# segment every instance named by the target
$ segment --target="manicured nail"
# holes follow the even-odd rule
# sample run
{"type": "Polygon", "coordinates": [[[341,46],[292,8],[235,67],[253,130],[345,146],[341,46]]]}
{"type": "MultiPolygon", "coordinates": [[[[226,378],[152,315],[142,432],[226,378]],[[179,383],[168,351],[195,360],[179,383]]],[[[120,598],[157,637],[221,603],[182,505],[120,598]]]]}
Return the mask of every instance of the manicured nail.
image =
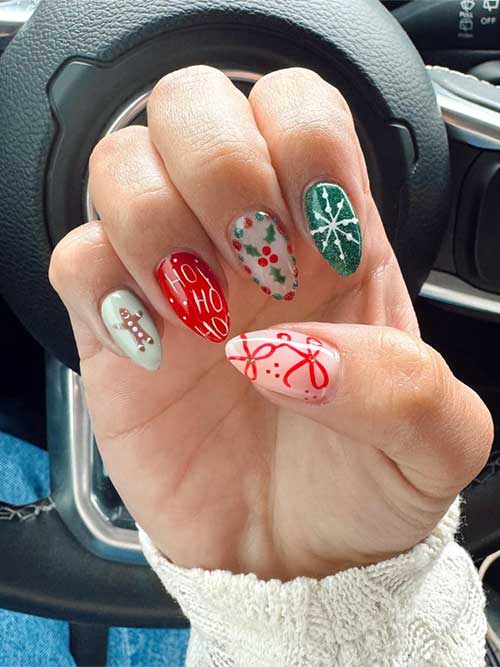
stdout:
{"type": "Polygon", "coordinates": [[[138,298],[128,290],[117,290],[107,295],[101,305],[101,315],[104,323],[118,347],[133,361],[138,365],[149,370],[156,370],[160,367],[162,358],[162,349],[160,337],[152,319],[138,298]]]}
{"type": "Polygon", "coordinates": [[[235,367],[251,381],[268,390],[315,404],[326,403],[331,399],[339,369],[340,359],[338,351],[314,337],[296,332],[274,329],[245,333],[230,340],[226,345],[226,356],[235,367]]]}
{"type": "Polygon", "coordinates": [[[245,270],[266,295],[270,295],[279,300],[293,300],[298,284],[296,262],[291,244],[283,224],[275,217],[265,211],[253,211],[239,217],[234,223],[231,230],[231,242],[245,270]]]}
{"type": "Polygon", "coordinates": [[[207,264],[200,258],[188,252],[176,252],[166,257],[157,268],[156,276],[165,297],[179,319],[187,326],[199,335],[213,342],[222,342],[227,338],[230,323],[227,303],[222,290],[216,277],[207,264]]]}
{"type": "Polygon", "coordinates": [[[305,207],[310,233],[317,248],[323,256],[340,275],[347,276],[355,272],[359,265],[362,251],[362,240],[359,222],[352,205],[345,191],[337,184],[326,182],[319,182],[310,186],[305,193],[305,207]]]}

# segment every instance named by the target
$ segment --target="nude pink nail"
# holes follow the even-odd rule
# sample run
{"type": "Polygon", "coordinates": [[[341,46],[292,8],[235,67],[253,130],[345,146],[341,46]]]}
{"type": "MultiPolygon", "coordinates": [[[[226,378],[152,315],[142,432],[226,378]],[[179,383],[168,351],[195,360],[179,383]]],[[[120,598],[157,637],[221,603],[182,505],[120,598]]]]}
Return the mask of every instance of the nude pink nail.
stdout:
{"type": "Polygon", "coordinates": [[[251,381],[266,389],[313,404],[327,403],[332,397],[340,365],[340,357],[338,351],[317,338],[293,331],[277,329],[269,329],[261,331],[246,333],[232,339],[226,345],[226,356],[235,367],[251,381]]]}

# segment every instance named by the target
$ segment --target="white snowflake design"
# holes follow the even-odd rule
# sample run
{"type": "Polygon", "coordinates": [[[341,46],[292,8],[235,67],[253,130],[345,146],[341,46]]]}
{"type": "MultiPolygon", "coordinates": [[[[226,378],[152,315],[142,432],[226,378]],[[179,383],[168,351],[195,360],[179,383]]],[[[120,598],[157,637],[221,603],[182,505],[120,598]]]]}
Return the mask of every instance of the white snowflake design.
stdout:
{"type": "Polygon", "coordinates": [[[345,262],[345,256],[340,239],[339,234],[343,236],[347,241],[360,245],[359,239],[353,236],[352,232],[347,232],[341,228],[353,224],[358,224],[359,220],[355,217],[338,220],[344,208],[345,198],[337,203],[337,210],[334,216],[333,211],[329,198],[327,189],[323,186],[321,196],[326,202],[325,208],[328,218],[314,210],[314,217],[317,222],[323,222],[324,224],[311,231],[313,236],[327,231],[326,236],[322,243],[322,251],[324,252],[329,245],[331,234],[335,236],[334,244],[338,250],[340,259],[345,262]]]}

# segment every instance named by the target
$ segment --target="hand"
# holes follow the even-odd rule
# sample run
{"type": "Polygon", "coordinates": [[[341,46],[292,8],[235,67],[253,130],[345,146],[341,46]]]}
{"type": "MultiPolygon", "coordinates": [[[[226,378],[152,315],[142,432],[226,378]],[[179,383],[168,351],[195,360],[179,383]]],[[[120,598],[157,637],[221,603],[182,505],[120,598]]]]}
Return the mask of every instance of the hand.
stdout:
{"type": "Polygon", "coordinates": [[[132,126],[100,141],[89,164],[91,193],[101,219],[74,229],[54,250],[49,278],[69,310],[79,350],[82,374],[96,437],[107,470],[133,517],[174,564],[255,573],[262,578],[322,577],[348,567],[376,562],[411,548],[431,532],[456,495],[485,464],[493,436],[490,414],[474,392],[455,379],[440,355],[421,341],[413,309],[370,191],[366,167],[347,104],[336,90],[312,72],[293,68],[262,77],[247,100],[222,73],[207,67],[191,67],[168,75],[157,84],[148,103],[149,129],[132,126]],[[241,374],[227,361],[222,344],[229,328],[225,297],[229,297],[233,335],[260,330],[260,335],[238,338],[228,346],[228,355],[241,374]],[[293,254],[301,274],[297,290],[293,254]]]}

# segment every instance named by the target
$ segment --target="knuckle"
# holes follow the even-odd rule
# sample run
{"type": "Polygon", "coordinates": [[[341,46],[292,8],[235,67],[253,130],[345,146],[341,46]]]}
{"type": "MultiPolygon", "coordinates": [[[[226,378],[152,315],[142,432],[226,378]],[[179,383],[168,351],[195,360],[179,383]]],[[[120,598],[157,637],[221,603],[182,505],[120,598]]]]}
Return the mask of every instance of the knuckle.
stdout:
{"type": "Polygon", "coordinates": [[[80,258],[81,254],[77,240],[79,236],[78,228],[72,231],[57,244],[52,253],[49,266],[49,280],[53,288],[57,291],[61,291],[64,287],[73,283],[74,277],[78,274],[81,262],[80,258]]]}
{"type": "Polygon", "coordinates": [[[423,419],[430,420],[438,413],[442,411],[449,388],[451,373],[441,356],[429,346],[422,342],[403,332],[398,332],[396,336],[383,334],[382,351],[390,367],[391,387],[391,406],[393,414],[397,420],[410,426],[419,427],[423,419]]]}
{"type": "Polygon", "coordinates": [[[227,78],[223,72],[216,68],[206,65],[194,65],[176,70],[165,75],[157,82],[152,91],[148,101],[148,112],[153,109],[158,105],[162,105],[173,93],[177,94],[181,90],[186,87],[190,88],[194,85],[199,85],[200,80],[209,82],[214,79],[225,79],[227,78]]]}
{"type": "Polygon", "coordinates": [[[56,245],[53,251],[50,259],[48,275],[50,283],[55,290],[58,291],[61,284],[63,284],[63,279],[65,271],[66,263],[64,259],[63,243],[61,242],[56,245]]]}
{"type": "MultiPolygon", "coordinates": [[[[152,230],[164,216],[164,212],[168,209],[170,198],[170,194],[166,188],[160,188],[153,190],[145,190],[139,194],[135,194],[127,199],[124,205],[122,214],[117,216],[111,223],[116,229],[121,227],[127,230],[132,228],[141,230],[141,236],[147,232],[151,226],[152,230]]],[[[138,249],[140,249],[140,243],[138,243],[138,249]]]]}
{"type": "Polygon", "coordinates": [[[483,402],[477,431],[478,435],[477,442],[475,468],[476,468],[474,476],[481,471],[488,462],[495,437],[495,430],[492,415],[483,402]]]}
{"type": "Polygon", "coordinates": [[[129,152],[131,145],[142,141],[147,135],[147,128],[140,126],[131,126],[119,130],[103,137],[96,145],[92,151],[89,162],[89,171],[94,174],[99,171],[107,171],[111,165],[119,164],[125,153],[129,152]]]}
{"type": "Polygon", "coordinates": [[[349,105],[347,101],[339,89],[331,85],[331,93],[335,101],[337,106],[344,112],[348,119],[352,121],[352,113],[349,105]]]}
{"type": "Polygon", "coordinates": [[[292,67],[276,70],[264,75],[254,85],[249,97],[258,97],[262,92],[267,91],[269,87],[295,85],[301,81],[306,85],[316,84],[323,81],[319,75],[312,70],[300,67],[292,67]]]}
{"type": "Polygon", "coordinates": [[[335,122],[342,120],[349,126],[353,124],[351,111],[347,102],[339,89],[330,84],[315,72],[309,69],[297,67],[279,70],[270,73],[264,76],[256,82],[249,96],[251,101],[264,102],[271,97],[287,100],[287,112],[295,120],[302,118],[309,122],[316,116],[330,126],[335,122]],[[307,100],[306,105],[303,100],[307,100]],[[307,117],[312,115],[312,119],[307,117]]]}
{"type": "Polygon", "coordinates": [[[379,348],[383,359],[379,371],[391,381],[386,385],[388,401],[383,401],[396,425],[399,436],[395,449],[411,444],[412,450],[428,451],[433,463],[432,479],[439,481],[439,494],[456,495],[477,475],[487,462],[494,437],[494,428],[491,414],[479,396],[455,377],[440,354],[428,345],[406,333],[387,329],[380,334],[379,348]]]}
{"type": "Polygon", "coordinates": [[[304,143],[311,155],[334,154],[338,151],[351,152],[354,139],[354,134],[353,130],[344,118],[338,117],[336,121],[332,121],[332,113],[325,114],[321,109],[316,112],[300,112],[295,119],[287,121],[279,140],[296,150],[303,150],[304,143]]]}
{"type": "Polygon", "coordinates": [[[254,169],[262,159],[262,148],[258,136],[247,140],[241,136],[231,137],[229,133],[223,138],[212,135],[204,138],[199,138],[194,142],[193,151],[198,156],[197,167],[202,173],[206,173],[209,178],[213,178],[230,174],[236,183],[241,178],[248,179],[248,169],[254,169]]]}
{"type": "Polygon", "coordinates": [[[484,467],[488,461],[494,439],[494,425],[491,413],[478,395],[471,389],[462,385],[468,393],[466,410],[461,409],[459,419],[459,432],[462,441],[459,445],[461,455],[460,458],[466,483],[473,479],[484,467]]]}

